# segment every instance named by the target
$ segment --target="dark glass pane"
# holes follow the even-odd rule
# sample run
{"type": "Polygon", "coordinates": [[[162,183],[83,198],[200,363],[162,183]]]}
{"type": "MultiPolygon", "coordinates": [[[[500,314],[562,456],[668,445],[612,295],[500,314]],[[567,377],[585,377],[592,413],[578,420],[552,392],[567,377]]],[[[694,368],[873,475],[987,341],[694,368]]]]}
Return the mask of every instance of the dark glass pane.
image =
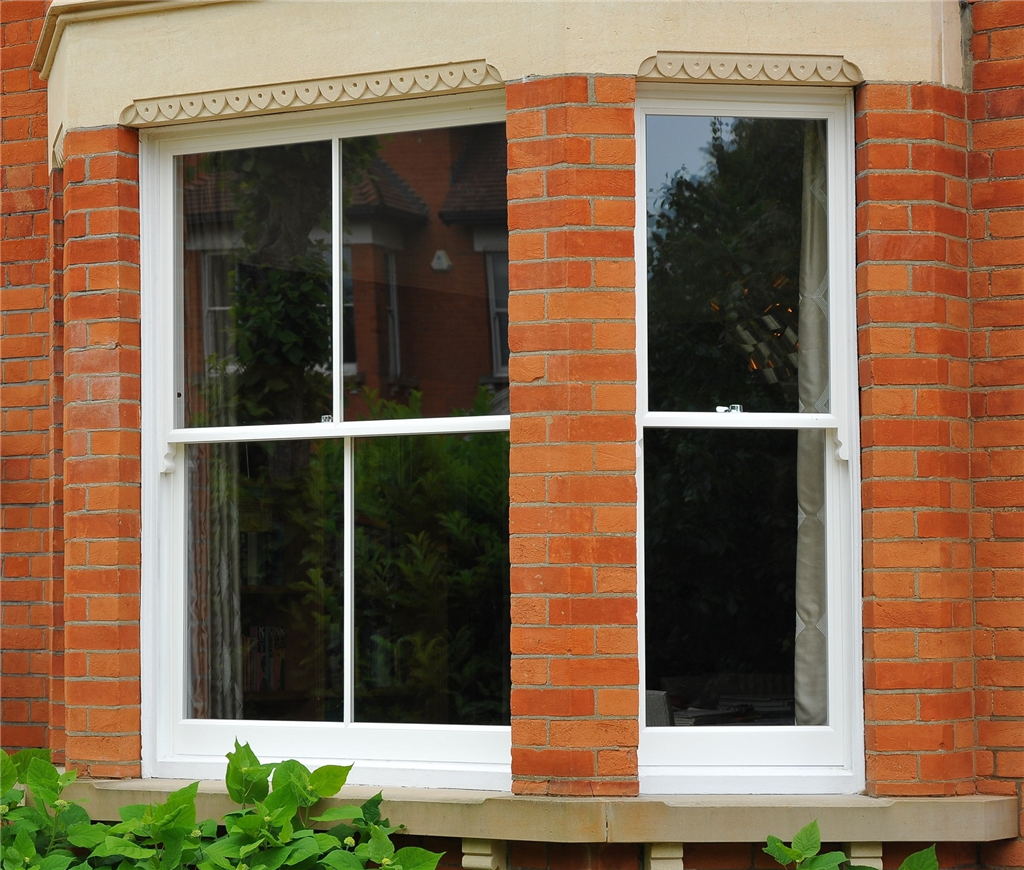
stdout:
{"type": "MultiPolygon", "coordinates": [[[[794,671],[799,685],[798,709],[825,709],[824,633],[825,555],[823,494],[824,442],[819,432],[646,429],[644,435],[646,690],[666,693],[675,724],[794,724],[794,671]],[[800,612],[811,626],[802,632],[800,612]],[[801,658],[795,662],[794,646],[801,648],[801,658]]],[[[821,724],[802,712],[796,724],[821,724]]]]}
{"type": "Polygon", "coordinates": [[[647,123],[647,150],[649,406],[652,411],[714,411],[717,406],[742,405],[746,412],[826,412],[828,408],[828,289],[824,122],[788,119],[649,116],[647,123]]]}
{"type": "Polygon", "coordinates": [[[489,124],[347,139],[343,141],[343,217],[346,269],[345,286],[351,289],[351,303],[346,300],[345,353],[345,418],[349,420],[391,415],[441,417],[465,413],[507,413],[507,377],[495,377],[491,338],[492,318],[489,294],[487,252],[507,248],[506,138],[504,124],[489,124]],[[380,399],[396,404],[401,409],[377,407],[380,399]]]}
{"type": "Polygon", "coordinates": [[[339,440],[198,445],[189,447],[189,499],[188,588],[190,660],[190,715],[197,718],[233,718],[313,721],[342,719],[343,495],[343,442],[339,440]]]}
{"type": "Polygon", "coordinates": [[[183,246],[181,252],[184,329],[185,426],[199,426],[315,422],[331,412],[331,143],[319,142],[196,154],[178,158],[183,246]]]}
{"type": "Polygon", "coordinates": [[[474,435],[389,437],[356,441],[355,468],[356,721],[507,725],[509,721],[510,606],[508,532],[508,439],[506,433],[483,433],[474,435]]]}

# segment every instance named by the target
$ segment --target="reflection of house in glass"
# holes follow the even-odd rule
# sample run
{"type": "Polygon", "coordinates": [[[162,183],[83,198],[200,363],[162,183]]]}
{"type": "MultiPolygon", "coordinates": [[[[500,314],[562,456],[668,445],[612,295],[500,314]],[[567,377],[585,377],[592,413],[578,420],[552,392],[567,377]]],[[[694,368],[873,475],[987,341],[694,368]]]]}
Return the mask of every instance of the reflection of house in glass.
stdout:
{"type": "MultiPolygon", "coordinates": [[[[412,390],[421,391],[425,416],[446,415],[455,409],[470,407],[481,384],[496,388],[496,403],[507,407],[507,246],[505,137],[503,124],[403,132],[377,141],[377,156],[351,179],[343,211],[344,250],[345,353],[346,386],[364,386],[386,397],[400,398],[412,390]]],[[[349,405],[357,415],[352,393],[347,389],[349,405]]]]}
{"type": "MultiPolygon", "coordinates": [[[[472,406],[481,385],[495,392],[492,410],[507,413],[508,277],[504,126],[496,124],[438,129],[343,141],[342,341],[347,419],[366,416],[365,390],[385,398],[406,402],[412,390],[422,394],[422,414],[441,417],[472,406]]],[[[330,345],[323,342],[331,329],[312,330],[313,323],[326,326],[330,318],[329,146],[313,142],[301,150],[272,147],[191,156],[184,159],[184,319],[191,344],[185,349],[188,425],[315,421],[330,413],[330,345]],[[302,304],[286,313],[298,322],[257,323],[251,302],[275,298],[279,293],[302,304]],[[301,176],[300,196],[278,196],[267,179],[287,162],[291,176],[301,176]],[[291,387],[269,403],[244,374],[276,379],[291,387]],[[211,389],[221,400],[211,407],[211,389]]]]}

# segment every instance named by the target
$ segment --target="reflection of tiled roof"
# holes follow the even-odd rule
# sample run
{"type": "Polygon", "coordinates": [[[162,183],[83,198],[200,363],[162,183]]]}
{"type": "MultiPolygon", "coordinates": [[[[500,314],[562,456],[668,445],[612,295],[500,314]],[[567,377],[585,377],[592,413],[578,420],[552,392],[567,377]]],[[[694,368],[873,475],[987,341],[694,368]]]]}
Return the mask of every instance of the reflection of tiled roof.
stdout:
{"type": "Polygon", "coordinates": [[[507,225],[507,152],[505,124],[476,125],[468,137],[461,153],[452,170],[452,185],[439,215],[445,222],[499,223],[503,226],[507,225]]]}
{"type": "Polygon", "coordinates": [[[378,157],[372,162],[364,175],[349,186],[349,193],[344,211],[346,217],[380,217],[409,222],[421,223],[427,220],[429,211],[426,205],[418,196],[409,184],[382,159],[378,157]]]}
{"type": "Polygon", "coordinates": [[[231,187],[231,182],[234,178],[234,172],[223,172],[219,173],[200,173],[183,185],[184,213],[192,222],[213,220],[221,216],[231,215],[235,209],[231,187]]]}

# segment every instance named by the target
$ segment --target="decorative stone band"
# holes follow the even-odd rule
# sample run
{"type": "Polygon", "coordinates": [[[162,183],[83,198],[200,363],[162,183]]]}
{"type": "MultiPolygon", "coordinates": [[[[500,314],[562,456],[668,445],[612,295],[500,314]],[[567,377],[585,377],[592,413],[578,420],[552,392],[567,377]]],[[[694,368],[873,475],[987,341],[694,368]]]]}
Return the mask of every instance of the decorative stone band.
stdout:
{"type": "Polygon", "coordinates": [[[857,66],[840,56],[781,55],[769,54],[711,54],[687,52],[658,52],[657,56],[645,59],[638,70],[638,79],[642,81],[709,82],[757,82],[781,84],[847,86],[863,83],[863,75],[857,66]]]}
{"type": "Polygon", "coordinates": [[[482,60],[457,63],[226,90],[136,100],[121,112],[119,124],[132,127],[149,127],[206,120],[211,118],[246,117],[342,105],[355,102],[364,103],[443,93],[483,90],[503,87],[504,82],[497,70],[482,60]]]}

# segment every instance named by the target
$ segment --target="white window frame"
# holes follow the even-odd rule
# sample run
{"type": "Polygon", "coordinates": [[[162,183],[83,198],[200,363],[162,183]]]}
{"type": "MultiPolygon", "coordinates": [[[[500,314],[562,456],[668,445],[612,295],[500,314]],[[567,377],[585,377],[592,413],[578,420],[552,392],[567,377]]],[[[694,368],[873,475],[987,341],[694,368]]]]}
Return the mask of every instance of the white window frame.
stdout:
{"type": "Polygon", "coordinates": [[[862,680],[859,463],[856,337],[853,112],[852,94],[848,89],[828,88],[712,85],[688,87],[653,85],[640,87],[636,107],[637,180],[635,245],[637,269],[637,404],[638,574],[640,675],[645,674],[644,601],[644,510],[643,428],[826,429],[834,456],[826,466],[828,582],[828,726],[754,726],[646,727],[641,675],[639,766],[641,794],[781,793],[786,794],[857,793],[865,785],[862,680]],[[652,412],[647,409],[647,188],[657,180],[646,180],[646,117],[665,114],[731,117],[779,117],[822,119],[827,123],[828,245],[830,276],[830,413],[766,413],[652,412]]]}
{"type": "MultiPolygon", "coordinates": [[[[186,446],[197,443],[329,438],[345,439],[346,475],[352,475],[352,439],[357,436],[500,432],[509,430],[509,415],[343,422],[343,373],[340,319],[343,233],[340,192],[340,138],[505,121],[503,91],[351,107],[302,115],[198,123],[143,132],[141,142],[143,393],[142,534],[142,716],[143,776],[219,778],[227,765],[223,757],[235,740],[248,741],[265,761],[294,757],[312,766],[330,762],[356,763],[348,782],[384,786],[422,786],[510,790],[511,727],[189,719],[186,715],[187,643],[186,620],[186,446]],[[179,334],[181,317],[176,281],[181,233],[176,221],[174,158],[187,153],[334,139],[333,155],[333,415],[330,423],[182,428],[179,334]]],[[[351,581],[345,590],[346,717],[352,716],[354,602],[351,581]]],[[[345,540],[345,570],[350,579],[354,562],[352,533],[345,540]]]]}

